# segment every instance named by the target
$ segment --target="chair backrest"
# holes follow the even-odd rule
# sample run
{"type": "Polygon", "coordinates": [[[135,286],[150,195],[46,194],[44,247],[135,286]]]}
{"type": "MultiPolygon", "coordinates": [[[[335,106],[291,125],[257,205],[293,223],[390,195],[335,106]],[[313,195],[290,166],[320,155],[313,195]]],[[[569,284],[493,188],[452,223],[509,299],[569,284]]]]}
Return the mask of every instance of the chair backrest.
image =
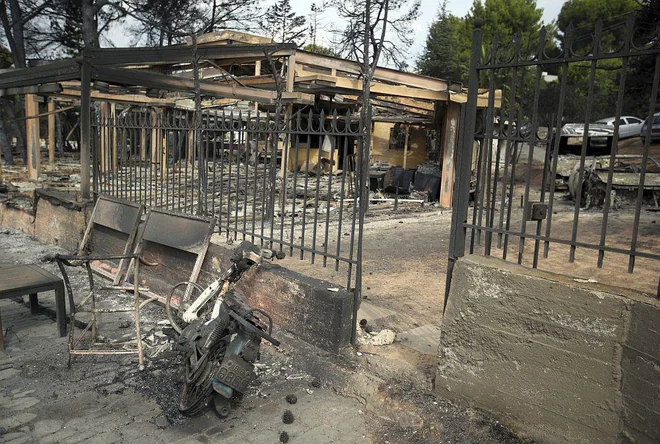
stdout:
{"type": "MultiPolygon", "coordinates": [[[[142,292],[146,295],[163,301],[174,284],[184,281],[195,282],[199,275],[210,241],[215,225],[214,218],[188,215],[157,209],[152,209],[147,212],[145,223],[139,234],[139,242],[134,252],[140,254],[141,260],[139,272],[140,286],[149,289],[142,292]]],[[[127,281],[132,283],[132,271],[135,260],[131,260],[127,274],[127,281]]]]}
{"type": "MultiPolygon", "coordinates": [[[[99,196],[90,218],[78,250],[78,255],[108,256],[127,255],[133,250],[136,236],[142,215],[144,211],[144,206],[140,204],[106,196],[99,196]]],[[[122,280],[123,272],[129,262],[123,260],[96,260],[89,263],[94,271],[112,280],[113,284],[117,284],[122,280]]]]}

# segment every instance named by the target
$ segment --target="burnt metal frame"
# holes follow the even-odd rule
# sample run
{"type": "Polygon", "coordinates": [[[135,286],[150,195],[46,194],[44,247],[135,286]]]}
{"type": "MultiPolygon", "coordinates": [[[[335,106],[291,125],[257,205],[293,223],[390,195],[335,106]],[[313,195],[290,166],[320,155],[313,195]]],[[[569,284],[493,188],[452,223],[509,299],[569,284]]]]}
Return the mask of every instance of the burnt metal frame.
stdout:
{"type": "MultiPolygon", "coordinates": [[[[205,217],[178,213],[161,209],[150,208],[147,212],[143,225],[143,229],[137,241],[130,261],[127,270],[127,276],[138,267],[142,259],[144,241],[151,242],[151,240],[145,237],[145,233],[153,219],[153,214],[157,214],[172,218],[184,218],[207,223],[208,227],[198,248],[190,248],[168,245],[171,247],[194,254],[197,256],[189,277],[187,281],[195,283],[201,270],[215,226],[215,219],[212,217],[205,217]]],[[[158,294],[150,290],[146,287],[140,287],[140,291],[143,295],[149,297],[145,303],[157,300],[164,303],[166,297],[158,294]]],[[[189,298],[193,288],[187,288],[185,295],[185,299],[189,298]]],[[[142,266],[150,266],[146,262],[142,266]]]]}
{"type": "MultiPolygon", "coordinates": [[[[55,61],[44,65],[8,71],[0,74],[0,96],[13,92],[17,88],[30,87],[64,81],[81,80],[81,147],[81,196],[85,199],[91,198],[90,187],[90,157],[94,155],[90,149],[91,95],[91,80],[118,81],[123,84],[138,85],[180,91],[193,91],[194,83],[188,80],[155,73],[144,73],[124,68],[108,68],[104,65],[162,64],[184,62],[190,62],[192,49],[186,45],[162,48],[105,48],[90,50],[83,50],[82,57],[55,61]]],[[[240,45],[206,46],[195,47],[196,53],[203,58],[218,58],[260,59],[267,53],[278,57],[292,55],[295,51],[295,44],[272,44],[270,45],[240,45]]],[[[229,86],[198,81],[200,91],[211,95],[232,96],[236,95],[229,86]]],[[[260,97],[261,89],[237,88],[257,94],[251,100],[273,104],[273,93],[260,97]]],[[[295,94],[284,92],[282,96],[283,102],[298,101],[295,94]]],[[[96,158],[92,158],[91,168],[98,174],[96,158]]],[[[302,101],[307,100],[313,103],[313,99],[302,97],[302,101]]]]}
{"type": "Polygon", "coordinates": [[[68,365],[71,366],[71,359],[73,355],[113,355],[138,354],[138,365],[141,371],[144,367],[144,356],[141,339],[140,326],[140,309],[151,300],[140,303],[139,282],[139,266],[133,267],[133,307],[128,309],[101,309],[96,307],[96,301],[97,291],[95,287],[91,262],[97,260],[122,260],[139,257],[134,254],[107,256],[96,256],[56,255],[55,259],[61,272],[68,295],[70,312],[69,347],[68,345],[69,359],[68,365]],[[136,336],[135,341],[115,342],[110,343],[116,348],[107,347],[108,343],[104,342],[98,342],[98,314],[103,313],[120,313],[123,312],[133,312],[134,316],[136,336]],[[72,267],[85,266],[89,283],[89,291],[79,304],[75,304],[70,279],[66,270],[67,266],[72,267]],[[84,328],[76,339],[75,331],[76,313],[92,313],[92,319],[84,328]],[[89,331],[91,343],[89,348],[83,349],[77,347],[89,331]],[[123,348],[123,346],[135,344],[136,348],[132,350],[123,348]],[[82,309],[88,302],[92,304],[89,309],[82,309]]]}
{"type": "MultiPolygon", "coordinates": [[[[660,260],[660,254],[636,250],[644,183],[649,157],[649,139],[644,142],[630,249],[608,246],[606,241],[609,206],[609,198],[604,201],[600,240],[596,245],[577,240],[582,186],[588,138],[584,136],[581,148],[579,180],[570,240],[551,237],[551,229],[554,186],[560,137],[552,137],[552,133],[560,134],[564,103],[567,92],[568,65],[577,62],[591,62],[589,86],[584,133],[588,134],[596,65],[599,60],[623,59],[617,101],[614,133],[612,146],[617,146],[619,120],[621,116],[629,58],[640,56],[655,56],[655,66],[648,115],[650,120],[655,112],[660,78],[660,26],[642,46],[635,44],[635,19],[629,16],[625,24],[624,42],[618,50],[606,51],[602,48],[603,21],[596,22],[592,39],[593,47],[590,53],[585,55],[576,54],[572,49],[575,31],[571,24],[566,31],[562,52],[554,58],[545,53],[546,31],[542,28],[535,54],[527,59],[521,55],[521,39],[515,35],[513,41],[513,53],[508,55],[508,60],[497,60],[510,48],[500,45],[495,36],[489,55],[482,61],[483,21],[477,18],[473,34],[469,74],[468,95],[465,112],[461,149],[457,154],[456,184],[453,196],[453,207],[444,308],[447,304],[455,261],[466,254],[467,230],[471,230],[469,253],[475,252],[475,242],[481,244],[481,232],[485,233],[484,255],[490,255],[493,233],[498,233],[498,246],[503,246],[503,259],[506,259],[508,237],[519,237],[519,244],[517,262],[521,264],[526,238],[534,239],[533,267],[537,268],[540,242],[544,243],[543,257],[547,257],[551,242],[570,246],[569,262],[574,262],[576,247],[598,250],[597,267],[602,268],[605,251],[629,256],[628,272],[633,273],[636,256],[660,260]],[[526,222],[524,216],[519,232],[510,228],[513,193],[513,182],[518,146],[518,142],[528,142],[530,147],[528,158],[533,158],[534,145],[540,143],[546,146],[546,153],[540,199],[548,204],[548,218],[543,235],[543,220],[537,221],[535,234],[526,232],[526,222]],[[488,92],[491,97],[494,91],[493,74],[497,69],[512,69],[513,73],[510,88],[511,97],[508,114],[502,109],[499,124],[494,128],[494,111],[492,101],[487,108],[485,130],[476,131],[478,86],[480,73],[487,73],[489,80],[488,92]],[[538,137],[538,113],[541,67],[547,65],[560,65],[560,93],[557,114],[550,124],[547,138],[538,137]],[[516,122],[515,96],[519,69],[536,68],[534,96],[532,100],[532,130],[529,136],[522,135],[519,130],[504,130],[505,115],[508,122],[516,122]],[[492,175],[492,142],[506,141],[506,149],[499,222],[495,222],[495,212],[500,154],[499,143],[493,180],[492,175]],[[467,223],[472,173],[473,144],[476,139],[480,142],[477,171],[477,182],[472,223],[467,223]],[[550,187],[546,202],[545,189],[549,179],[550,187]],[[510,161],[513,167],[509,175],[508,166],[510,161]]],[[[612,148],[605,196],[611,193],[616,151],[612,148]]],[[[523,199],[524,207],[529,201],[531,168],[528,168],[523,199]]]]}
{"type": "Polygon", "coordinates": [[[84,257],[84,253],[87,247],[95,225],[101,225],[114,229],[112,221],[97,220],[97,213],[99,208],[104,202],[108,202],[113,205],[131,207],[137,210],[137,217],[128,232],[122,232],[128,236],[122,254],[121,255],[126,257],[120,259],[117,270],[114,274],[103,269],[90,264],[92,270],[112,280],[113,285],[119,284],[122,277],[122,273],[125,267],[125,262],[128,254],[130,255],[134,247],[135,239],[144,209],[143,205],[132,202],[114,198],[109,196],[99,196],[90,216],[89,221],[79,247],[78,252],[78,257],[84,257]]]}

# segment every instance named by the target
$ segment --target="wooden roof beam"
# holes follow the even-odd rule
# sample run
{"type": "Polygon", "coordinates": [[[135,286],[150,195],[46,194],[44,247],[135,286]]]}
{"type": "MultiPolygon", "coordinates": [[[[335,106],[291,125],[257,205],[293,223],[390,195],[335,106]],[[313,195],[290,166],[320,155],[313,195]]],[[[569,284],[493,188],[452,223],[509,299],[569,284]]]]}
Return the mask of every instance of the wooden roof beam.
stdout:
{"type": "MultiPolygon", "coordinates": [[[[183,78],[150,72],[127,69],[95,66],[93,74],[94,79],[122,85],[139,85],[145,87],[177,91],[190,92],[194,91],[194,81],[183,78]]],[[[274,91],[270,91],[227,84],[219,84],[200,80],[200,92],[204,95],[218,97],[227,97],[269,104],[275,103],[277,95],[274,91]]],[[[283,102],[288,103],[314,104],[314,95],[296,92],[289,92],[282,95],[283,102]]]]}
{"type": "Polygon", "coordinates": [[[0,89],[0,97],[18,95],[31,94],[40,95],[53,94],[61,92],[62,88],[60,84],[54,83],[49,84],[35,85],[30,86],[14,88],[0,89]]]}
{"type": "MultiPolygon", "coordinates": [[[[84,51],[85,58],[89,58],[90,63],[97,66],[152,65],[188,62],[192,60],[193,54],[191,46],[182,45],[164,47],[146,48],[103,48],[84,51]]],[[[220,45],[198,46],[197,51],[198,58],[215,60],[228,59],[238,60],[243,59],[247,61],[257,59],[265,59],[265,52],[269,53],[274,57],[278,57],[292,55],[295,51],[295,44],[275,44],[255,45],[251,44],[235,45],[220,45]]]]}
{"type": "Polygon", "coordinates": [[[48,83],[55,83],[61,81],[79,79],[81,74],[80,60],[75,59],[56,61],[40,66],[18,69],[13,69],[0,73],[0,89],[17,88],[38,85],[48,83]]]}
{"type": "MultiPolygon", "coordinates": [[[[398,84],[435,91],[447,91],[449,88],[449,83],[444,80],[411,73],[407,73],[392,69],[379,67],[375,69],[374,80],[386,81],[398,84]]],[[[296,63],[309,65],[346,72],[356,75],[361,75],[361,64],[351,61],[339,58],[317,54],[300,50],[296,50],[296,63]]]]}

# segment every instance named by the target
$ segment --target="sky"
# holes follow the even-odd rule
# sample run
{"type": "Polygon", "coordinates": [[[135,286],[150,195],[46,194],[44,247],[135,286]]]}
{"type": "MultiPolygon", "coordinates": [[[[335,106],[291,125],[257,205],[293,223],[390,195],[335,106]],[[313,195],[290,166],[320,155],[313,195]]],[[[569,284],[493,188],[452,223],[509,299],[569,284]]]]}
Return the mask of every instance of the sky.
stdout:
{"type": "MultiPolygon", "coordinates": [[[[424,47],[429,26],[435,20],[441,0],[421,0],[421,14],[414,28],[415,34],[414,43],[411,49],[411,60],[416,60],[424,47]]],[[[543,21],[547,24],[557,17],[565,0],[537,0],[537,6],[544,9],[543,21]]],[[[467,13],[473,2],[469,0],[447,0],[447,11],[456,16],[461,17],[467,13]]],[[[128,46],[132,43],[129,34],[116,26],[110,33],[110,38],[115,46],[128,46]]],[[[291,0],[292,9],[298,14],[308,16],[310,12],[310,6],[314,3],[321,4],[324,0],[291,0]]],[[[325,27],[329,28],[332,22],[337,27],[336,18],[329,11],[319,16],[319,28],[325,27]]],[[[329,33],[319,29],[317,36],[317,44],[330,46],[328,41],[329,33]]],[[[263,0],[264,8],[271,4],[273,0],[263,0]]]]}
{"type": "MultiPolygon", "coordinates": [[[[429,26],[436,18],[442,0],[421,0],[420,16],[415,26],[415,34],[414,43],[411,49],[411,53],[415,60],[421,52],[425,44],[429,26]]],[[[548,23],[557,18],[562,6],[566,0],[537,0],[537,6],[544,9],[544,14],[542,19],[544,23],[548,23]]],[[[447,0],[447,6],[448,12],[456,16],[461,17],[465,16],[471,7],[473,2],[469,0],[447,0]]],[[[291,4],[294,10],[299,14],[309,14],[310,0],[291,0],[291,4]]],[[[326,24],[332,20],[327,12],[322,18],[326,24]]]]}

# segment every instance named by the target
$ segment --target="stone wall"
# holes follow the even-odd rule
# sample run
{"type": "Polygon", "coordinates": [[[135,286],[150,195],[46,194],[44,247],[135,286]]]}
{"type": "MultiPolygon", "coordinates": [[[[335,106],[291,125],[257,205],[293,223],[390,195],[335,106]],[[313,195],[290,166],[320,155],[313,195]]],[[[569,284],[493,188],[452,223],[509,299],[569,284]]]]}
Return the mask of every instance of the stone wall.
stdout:
{"type": "Polygon", "coordinates": [[[36,190],[36,211],[33,236],[40,241],[50,244],[57,245],[71,252],[75,252],[83,237],[88,214],[91,214],[91,203],[80,202],[75,200],[75,196],[63,193],[36,190]]]}
{"type": "Polygon", "coordinates": [[[598,285],[585,285],[561,276],[529,269],[493,258],[469,256],[458,261],[454,270],[439,352],[439,365],[436,381],[436,391],[443,396],[490,412],[521,434],[549,443],[616,442],[656,443],[660,441],[660,301],[647,296],[598,285]]]}

